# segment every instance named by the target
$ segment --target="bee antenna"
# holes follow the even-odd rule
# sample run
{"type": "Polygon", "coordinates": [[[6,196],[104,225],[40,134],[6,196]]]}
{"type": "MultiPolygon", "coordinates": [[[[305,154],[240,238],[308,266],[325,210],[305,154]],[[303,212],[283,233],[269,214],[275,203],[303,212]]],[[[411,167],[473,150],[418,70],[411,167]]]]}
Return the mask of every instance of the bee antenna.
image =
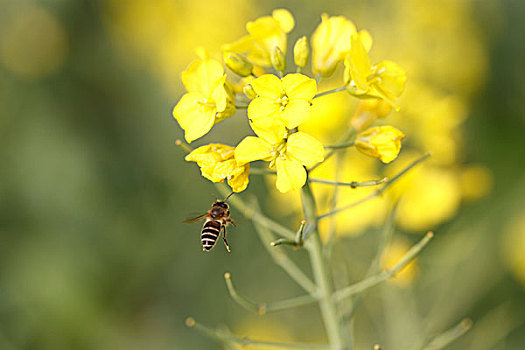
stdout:
{"type": "Polygon", "coordinates": [[[224,200],[225,203],[233,194],[234,194],[236,193],[232,191],[224,200]]]}

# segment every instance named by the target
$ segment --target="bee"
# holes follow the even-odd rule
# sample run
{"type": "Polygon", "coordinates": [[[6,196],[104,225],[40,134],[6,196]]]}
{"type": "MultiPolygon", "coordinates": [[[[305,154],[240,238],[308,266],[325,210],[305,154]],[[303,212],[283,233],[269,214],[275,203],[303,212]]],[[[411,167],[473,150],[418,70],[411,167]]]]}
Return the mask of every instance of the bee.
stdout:
{"type": "Polygon", "coordinates": [[[210,251],[214,246],[222,230],[222,238],[227,251],[230,252],[230,248],[226,238],[226,226],[229,224],[236,226],[232,219],[230,217],[229,205],[225,202],[233,193],[233,192],[224,200],[216,200],[212,205],[210,209],[207,213],[198,216],[184,221],[187,223],[192,223],[200,220],[205,219],[203,227],[201,231],[201,243],[204,251],[210,251]]]}

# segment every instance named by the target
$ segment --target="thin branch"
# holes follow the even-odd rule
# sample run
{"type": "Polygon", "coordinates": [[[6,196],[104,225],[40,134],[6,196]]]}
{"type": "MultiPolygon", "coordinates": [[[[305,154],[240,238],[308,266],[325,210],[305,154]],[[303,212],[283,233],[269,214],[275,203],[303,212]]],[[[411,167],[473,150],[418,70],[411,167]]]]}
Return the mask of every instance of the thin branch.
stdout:
{"type": "Polygon", "coordinates": [[[386,189],[414,167],[425,160],[430,157],[430,153],[428,153],[417,159],[382,185],[379,189],[367,196],[357,201],[326,213],[318,216],[318,220],[326,218],[359,205],[372,199],[382,194],[386,189]]]}
{"type": "Polygon", "coordinates": [[[346,142],[334,145],[324,146],[325,149],[342,149],[350,147],[352,147],[356,144],[355,143],[354,141],[350,142],[346,142]]]}
{"type": "Polygon", "coordinates": [[[432,232],[428,232],[423,239],[422,239],[409,250],[398,262],[393,268],[384,271],[380,273],[365,279],[359,282],[335,292],[333,298],[338,301],[357,294],[377,285],[382,282],[392,277],[401,270],[417,256],[430,241],[434,236],[432,232]]]}
{"type": "MultiPolygon", "coordinates": [[[[377,180],[371,180],[359,182],[358,181],[344,182],[328,180],[315,178],[308,178],[307,181],[311,183],[318,183],[336,186],[347,186],[353,188],[362,187],[375,186],[384,183],[388,181],[387,177],[377,180]]],[[[266,169],[258,168],[251,168],[250,173],[254,175],[277,175],[276,171],[266,169]]]]}
{"type": "Polygon", "coordinates": [[[224,276],[230,296],[240,305],[247,310],[257,314],[262,315],[272,312],[280,311],[314,303],[318,300],[310,295],[305,295],[280,301],[272,303],[257,303],[250,300],[243,296],[236,290],[232,281],[230,273],[225,273],[224,276]]]}
{"type": "Polygon", "coordinates": [[[303,246],[304,244],[303,235],[304,237],[304,230],[306,225],[306,221],[302,219],[300,227],[297,232],[296,235],[295,239],[291,240],[285,239],[279,239],[270,243],[270,246],[274,247],[280,245],[290,245],[294,247],[295,248],[299,248],[303,246]]]}
{"type": "Polygon", "coordinates": [[[372,180],[359,182],[355,181],[349,182],[344,182],[327,180],[314,178],[308,178],[308,181],[312,183],[318,183],[336,186],[345,186],[353,188],[362,187],[376,186],[377,185],[382,184],[388,181],[387,177],[377,180],[372,180]]]}
{"type": "MultiPolygon", "coordinates": [[[[350,128],[346,130],[346,131],[341,137],[338,142],[339,143],[343,143],[348,141],[356,132],[355,128],[350,128]]],[[[308,169],[309,173],[315,169],[328,160],[337,150],[335,149],[331,149],[324,157],[323,161],[317,163],[308,169]]]]}
{"type": "Polygon", "coordinates": [[[317,296],[317,287],[293,261],[280,249],[275,249],[267,243],[274,240],[274,237],[270,231],[265,227],[254,221],[253,223],[257,233],[258,233],[259,237],[263,243],[263,245],[274,261],[280,267],[297,283],[307,292],[313,297],[317,296]]]}
{"type": "Polygon", "coordinates": [[[259,304],[255,303],[240,295],[235,288],[231,279],[231,274],[228,272],[224,274],[224,279],[225,279],[228,291],[233,300],[235,301],[244,308],[249,311],[260,314],[260,309],[259,304]]]}
{"type": "Polygon", "coordinates": [[[175,142],[177,146],[179,146],[183,151],[187,153],[191,153],[193,150],[190,146],[185,143],[184,143],[179,139],[178,138],[175,142]]]}
{"type": "Polygon", "coordinates": [[[243,346],[258,347],[269,347],[285,349],[330,349],[330,345],[326,344],[293,343],[285,343],[257,340],[245,337],[240,337],[213,329],[209,328],[198,323],[191,317],[186,318],[186,324],[189,328],[193,328],[210,337],[226,345],[238,344],[243,346]]]}
{"type": "Polygon", "coordinates": [[[319,93],[314,96],[313,99],[317,98],[330,94],[346,90],[346,86],[342,86],[337,88],[336,88],[319,93]]]}
{"type": "MultiPolygon", "coordinates": [[[[397,205],[397,201],[393,206],[381,230],[381,234],[377,249],[376,254],[369,267],[365,276],[367,278],[376,274],[380,272],[380,265],[381,259],[386,248],[391,240],[394,232],[395,226],[395,221],[397,205]]],[[[352,306],[344,313],[343,318],[347,322],[351,320],[358,306],[361,302],[362,295],[357,293],[354,297],[352,306]]]]}
{"type": "Polygon", "coordinates": [[[471,319],[463,319],[461,322],[452,328],[437,336],[426,345],[422,350],[437,350],[445,348],[446,346],[450,344],[463,335],[469,330],[471,329],[473,323],[471,319]]]}

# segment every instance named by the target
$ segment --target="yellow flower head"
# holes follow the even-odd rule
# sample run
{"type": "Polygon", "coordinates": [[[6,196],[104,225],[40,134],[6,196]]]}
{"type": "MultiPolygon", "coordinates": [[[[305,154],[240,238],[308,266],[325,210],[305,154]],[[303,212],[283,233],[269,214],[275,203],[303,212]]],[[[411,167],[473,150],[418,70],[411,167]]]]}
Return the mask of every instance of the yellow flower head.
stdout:
{"type": "Polygon", "coordinates": [[[356,139],[355,146],[359,151],[366,155],[380,159],[384,163],[389,163],[397,157],[401,148],[401,141],[405,135],[399,130],[391,126],[380,126],[371,128],[359,134],[356,139]]]}
{"type": "MultiPolygon", "coordinates": [[[[312,64],[312,69],[315,74],[319,73],[326,77],[331,76],[334,72],[339,62],[343,61],[350,51],[351,44],[349,37],[357,32],[354,24],[343,16],[330,17],[326,14],[322,14],[322,21],[316,29],[312,37],[312,47],[313,51],[312,64]]],[[[362,41],[369,49],[372,44],[372,39],[368,32],[362,31],[357,35],[362,36],[362,41]]]]}
{"type": "Polygon", "coordinates": [[[276,119],[282,122],[287,128],[292,129],[301,124],[309,115],[311,107],[311,101],[315,95],[317,90],[317,86],[315,80],[301,74],[296,73],[286,75],[282,80],[274,75],[268,74],[263,75],[252,81],[251,85],[257,95],[250,103],[248,109],[248,118],[256,124],[259,119],[268,118],[276,119]]]}
{"type": "Polygon", "coordinates": [[[384,99],[397,109],[399,109],[394,102],[396,97],[400,96],[404,89],[406,78],[406,73],[400,66],[393,62],[389,61],[383,61],[375,65],[371,65],[366,48],[361,36],[357,33],[350,36],[351,46],[350,51],[344,62],[345,66],[344,79],[350,93],[357,96],[369,97],[372,96],[384,99]]]}
{"type": "Polygon", "coordinates": [[[287,9],[277,9],[272,12],[272,16],[267,16],[261,17],[252,22],[247,23],[246,28],[249,34],[243,37],[237,41],[223,46],[221,50],[235,52],[242,54],[251,62],[257,65],[267,67],[272,65],[270,56],[277,46],[285,55],[287,44],[287,34],[294,28],[295,24],[292,14],[287,9]]]}
{"type": "Polygon", "coordinates": [[[234,157],[235,148],[233,147],[221,144],[210,144],[197,148],[185,157],[185,161],[191,161],[196,162],[201,169],[202,176],[213,182],[223,182],[226,178],[228,183],[234,192],[240,192],[247,188],[249,181],[249,176],[250,164],[238,164],[234,157]]]}
{"type": "Polygon", "coordinates": [[[277,171],[276,188],[283,193],[299,189],[306,183],[306,171],[303,166],[311,166],[323,160],[324,160],[324,149],[321,143],[311,136],[303,132],[298,132],[290,134],[287,130],[283,132],[282,126],[274,122],[274,127],[267,125],[265,129],[253,128],[259,137],[249,136],[241,141],[235,150],[235,158],[238,164],[242,165],[257,160],[262,160],[269,161],[271,168],[276,167],[277,171]],[[262,130],[267,132],[261,133],[262,130]]]}
{"type": "Polygon", "coordinates": [[[185,139],[190,142],[203,136],[211,129],[214,124],[231,116],[235,113],[234,97],[230,87],[225,81],[226,77],[222,66],[218,61],[207,58],[203,58],[192,62],[189,66],[182,74],[182,80],[185,87],[188,92],[179,100],[173,111],[173,115],[185,132],[185,139]]]}

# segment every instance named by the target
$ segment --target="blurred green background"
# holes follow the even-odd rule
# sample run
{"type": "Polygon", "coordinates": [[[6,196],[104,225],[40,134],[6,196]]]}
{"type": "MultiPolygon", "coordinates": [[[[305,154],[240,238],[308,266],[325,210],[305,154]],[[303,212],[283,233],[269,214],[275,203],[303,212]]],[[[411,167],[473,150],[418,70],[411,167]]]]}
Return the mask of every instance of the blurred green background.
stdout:
{"type": "MultiPolygon", "coordinates": [[[[190,213],[206,211],[218,194],[212,184],[200,176],[197,167],[183,161],[183,152],[174,145],[182,133],[170,112],[184,91],[179,74],[193,58],[197,45],[217,54],[222,43],[231,42],[245,33],[244,24],[281,6],[292,10],[297,23],[289,42],[313,32],[322,14],[343,15],[371,32],[381,59],[398,59],[418,74],[419,84],[430,84],[446,96],[459,97],[465,117],[453,131],[462,154],[445,166],[480,164],[491,177],[492,188],[474,201],[465,201],[448,217],[430,225],[438,237],[418,260],[418,273],[406,287],[388,283],[369,292],[355,318],[358,349],[368,349],[377,342],[389,349],[406,349],[406,341],[437,334],[468,316],[476,324],[471,332],[455,343],[450,349],[523,349],[525,345],[525,150],[525,2],[515,0],[493,1],[287,1],[214,2],[182,0],[0,0],[0,349],[219,349],[219,345],[183,325],[188,315],[209,326],[224,324],[240,335],[287,341],[326,341],[316,306],[260,317],[249,314],[228,297],[222,274],[230,270],[240,290],[257,301],[271,301],[299,295],[301,290],[272,262],[248,222],[239,217],[239,226],[230,230],[231,255],[219,245],[209,254],[202,253],[199,240],[200,227],[181,224],[190,213]]],[[[350,281],[359,281],[373,252],[379,230],[375,226],[342,238],[338,256],[345,262],[350,281]]],[[[196,145],[214,141],[236,144],[249,130],[242,118],[221,124],[196,145]]],[[[249,191],[268,204],[265,181],[252,177],[249,191]]],[[[267,206],[263,210],[293,227],[296,221],[267,206]]],[[[397,233],[410,242],[419,238],[402,228],[397,233]]],[[[303,252],[292,253],[300,264],[307,263],[303,252]]],[[[428,132],[442,122],[437,117],[428,132]]]]}

